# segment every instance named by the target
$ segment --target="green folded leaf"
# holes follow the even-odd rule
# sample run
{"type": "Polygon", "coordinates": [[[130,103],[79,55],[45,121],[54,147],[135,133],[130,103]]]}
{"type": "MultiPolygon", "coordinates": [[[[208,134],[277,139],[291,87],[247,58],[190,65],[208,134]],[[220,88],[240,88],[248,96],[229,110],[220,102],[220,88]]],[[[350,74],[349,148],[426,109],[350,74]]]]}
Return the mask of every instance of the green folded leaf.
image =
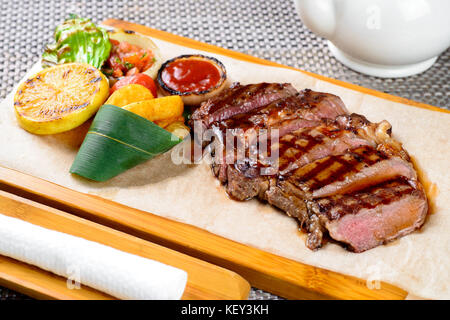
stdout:
{"type": "Polygon", "coordinates": [[[42,67],[48,67],[57,64],[73,62],[82,62],[87,63],[99,69],[109,56],[111,49],[111,45],[107,31],[102,28],[96,26],[90,19],[80,18],[72,14],[71,17],[55,29],[55,43],[47,45],[42,56],[42,67]]]}
{"type": "Polygon", "coordinates": [[[105,181],[135,166],[169,150],[174,146],[182,141],[177,137],[148,120],[124,109],[111,105],[105,105],[100,108],[72,165],[70,172],[95,181],[105,181]]]}

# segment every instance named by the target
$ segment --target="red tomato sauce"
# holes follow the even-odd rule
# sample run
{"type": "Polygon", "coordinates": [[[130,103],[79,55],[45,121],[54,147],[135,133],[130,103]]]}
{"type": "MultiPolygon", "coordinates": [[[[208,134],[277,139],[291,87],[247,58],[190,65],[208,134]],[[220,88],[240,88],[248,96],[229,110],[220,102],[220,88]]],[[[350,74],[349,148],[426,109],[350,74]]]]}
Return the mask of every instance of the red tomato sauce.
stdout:
{"type": "Polygon", "coordinates": [[[219,70],[211,63],[203,60],[191,59],[181,59],[171,63],[166,66],[161,75],[163,82],[171,89],[181,92],[199,92],[207,90],[214,87],[219,81],[221,77],[219,70]]]}
{"type": "Polygon", "coordinates": [[[154,62],[154,56],[152,51],[128,43],[124,41],[120,42],[116,40],[110,39],[112,46],[111,52],[106,64],[107,64],[106,68],[111,70],[111,75],[117,78],[124,76],[128,76],[143,72],[150,68],[154,62]]]}

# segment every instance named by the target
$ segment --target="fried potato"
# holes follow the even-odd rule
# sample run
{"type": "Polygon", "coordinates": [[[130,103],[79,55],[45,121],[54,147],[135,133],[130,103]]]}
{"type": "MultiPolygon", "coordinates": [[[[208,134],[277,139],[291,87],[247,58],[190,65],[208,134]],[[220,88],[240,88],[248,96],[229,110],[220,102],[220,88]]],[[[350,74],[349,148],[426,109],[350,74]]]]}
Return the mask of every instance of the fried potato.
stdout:
{"type": "Polygon", "coordinates": [[[176,119],[182,116],[184,108],[183,102],[180,96],[169,96],[155,99],[136,102],[129,104],[122,108],[137,114],[153,122],[160,122],[164,120],[172,119],[176,119]]]}
{"type": "Polygon", "coordinates": [[[150,100],[154,98],[150,90],[143,86],[138,84],[130,84],[120,88],[113,92],[113,93],[104,104],[110,104],[119,107],[123,107],[137,102],[150,100]]]}
{"type": "Polygon", "coordinates": [[[154,122],[154,123],[163,128],[165,128],[174,122],[179,122],[184,123],[185,120],[183,116],[177,116],[177,117],[166,119],[155,121],[154,122]]]}
{"type": "Polygon", "coordinates": [[[181,139],[184,139],[189,133],[189,129],[184,123],[184,121],[175,121],[166,127],[165,129],[181,139]]]}

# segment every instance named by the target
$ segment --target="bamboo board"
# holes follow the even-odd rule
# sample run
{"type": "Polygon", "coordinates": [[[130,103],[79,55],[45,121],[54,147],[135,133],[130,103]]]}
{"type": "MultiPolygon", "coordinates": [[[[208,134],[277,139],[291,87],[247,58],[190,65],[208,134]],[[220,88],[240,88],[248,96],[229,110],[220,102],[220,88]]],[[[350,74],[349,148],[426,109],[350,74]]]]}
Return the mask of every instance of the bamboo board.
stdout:
{"type": "MultiPolygon", "coordinates": [[[[307,265],[234,242],[212,234],[204,230],[134,209],[94,196],[80,193],[40,179],[12,170],[0,167],[0,187],[13,192],[91,220],[160,244],[225,267],[240,274],[250,281],[254,286],[288,298],[300,299],[321,298],[360,299],[404,299],[408,292],[383,282],[380,290],[371,290],[367,288],[366,281],[307,265]]],[[[118,20],[107,20],[102,24],[135,31],[159,39],[187,47],[227,56],[240,60],[284,68],[293,68],[178,36],[162,31],[118,20]]],[[[300,70],[294,69],[322,80],[363,93],[411,106],[435,111],[446,112],[450,111],[387,94],[300,70]]]]}
{"type": "MultiPolygon", "coordinates": [[[[50,229],[55,230],[101,243],[120,250],[158,261],[185,270],[188,274],[188,281],[182,299],[246,299],[250,289],[248,282],[238,275],[230,271],[203,261],[112,229],[23,198],[0,191],[0,213],[17,218],[50,229]]],[[[45,299],[113,299],[113,297],[83,285],[78,289],[69,289],[66,284],[66,279],[30,265],[0,255],[0,284],[36,298],[45,299]]]]}
{"type": "MultiPolygon", "coordinates": [[[[193,226],[174,221],[155,215],[119,204],[109,200],[71,190],[53,183],[21,173],[17,171],[0,167],[0,188],[19,195],[51,206],[127,233],[213,263],[234,271],[244,277],[254,286],[290,299],[405,299],[407,292],[390,284],[382,283],[379,290],[370,290],[364,280],[311,266],[304,264],[229,240],[193,226]]],[[[78,233],[83,231],[71,228],[71,232],[78,233]]]]}

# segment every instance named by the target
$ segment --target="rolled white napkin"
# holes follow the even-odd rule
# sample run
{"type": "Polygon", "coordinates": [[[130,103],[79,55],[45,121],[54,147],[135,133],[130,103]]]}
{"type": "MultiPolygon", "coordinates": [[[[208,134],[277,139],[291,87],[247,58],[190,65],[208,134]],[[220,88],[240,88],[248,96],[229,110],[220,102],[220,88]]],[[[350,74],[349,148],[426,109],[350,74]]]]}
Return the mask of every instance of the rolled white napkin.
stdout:
{"type": "Polygon", "coordinates": [[[76,286],[78,282],[121,299],[152,299],[180,299],[184,291],[187,280],[187,272],[159,262],[131,254],[88,240],[41,227],[21,220],[0,214],[0,254],[33,265],[69,279],[68,286],[76,286]]]}

